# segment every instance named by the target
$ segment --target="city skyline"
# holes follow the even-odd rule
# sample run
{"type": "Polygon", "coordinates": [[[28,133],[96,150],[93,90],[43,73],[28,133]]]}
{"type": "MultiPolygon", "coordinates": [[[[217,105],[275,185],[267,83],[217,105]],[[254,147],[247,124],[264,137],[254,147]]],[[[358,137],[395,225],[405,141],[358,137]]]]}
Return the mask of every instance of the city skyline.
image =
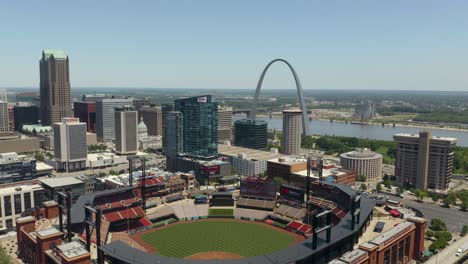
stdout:
{"type": "MultiPolygon", "coordinates": [[[[146,2],[138,4],[113,3],[113,12],[109,13],[107,2],[93,3],[93,8],[83,4],[57,2],[53,4],[12,2],[0,9],[0,21],[7,25],[11,21],[16,21],[15,27],[5,27],[4,40],[0,45],[5,63],[0,64],[0,87],[39,87],[39,75],[37,69],[38,54],[43,48],[63,49],[74,63],[70,66],[72,87],[97,87],[180,88],[184,87],[246,89],[254,87],[263,67],[272,59],[284,58],[294,65],[306,89],[451,90],[468,91],[468,78],[465,73],[468,67],[466,47],[468,40],[465,30],[468,20],[466,14],[468,3],[454,0],[448,4],[435,1],[421,1],[385,3],[365,1],[360,3],[302,2],[287,3],[273,2],[252,2],[221,3],[208,1],[175,3],[159,2],[146,2]],[[54,34],[47,34],[53,28],[54,34]],[[49,13],[55,16],[43,16],[49,13]]],[[[265,89],[293,88],[295,84],[283,65],[274,65],[265,81],[265,89]]]]}

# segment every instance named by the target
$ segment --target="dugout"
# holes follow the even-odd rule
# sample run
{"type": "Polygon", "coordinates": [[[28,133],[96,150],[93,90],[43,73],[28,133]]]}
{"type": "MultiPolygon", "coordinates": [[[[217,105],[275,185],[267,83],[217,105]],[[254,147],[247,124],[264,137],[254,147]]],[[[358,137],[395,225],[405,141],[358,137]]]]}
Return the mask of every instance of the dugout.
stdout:
{"type": "Polygon", "coordinates": [[[210,200],[210,206],[234,206],[234,201],[232,193],[228,192],[215,192],[217,193],[213,193],[210,200]]]}

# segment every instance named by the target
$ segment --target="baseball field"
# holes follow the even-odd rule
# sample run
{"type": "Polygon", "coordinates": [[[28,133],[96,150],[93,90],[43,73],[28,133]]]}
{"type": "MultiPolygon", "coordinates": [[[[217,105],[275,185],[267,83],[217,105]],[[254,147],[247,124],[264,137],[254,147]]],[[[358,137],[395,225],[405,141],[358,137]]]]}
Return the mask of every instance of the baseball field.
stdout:
{"type": "Polygon", "coordinates": [[[143,241],[145,245],[153,247],[152,251],[162,255],[183,258],[202,259],[219,258],[217,259],[239,258],[265,254],[285,248],[298,241],[303,240],[298,236],[284,230],[261,223],[222,219],[223,220],[209,219],[207,220],[181,222],[158,229],[148,231],[141,235],[138,239],[143,241]]]}

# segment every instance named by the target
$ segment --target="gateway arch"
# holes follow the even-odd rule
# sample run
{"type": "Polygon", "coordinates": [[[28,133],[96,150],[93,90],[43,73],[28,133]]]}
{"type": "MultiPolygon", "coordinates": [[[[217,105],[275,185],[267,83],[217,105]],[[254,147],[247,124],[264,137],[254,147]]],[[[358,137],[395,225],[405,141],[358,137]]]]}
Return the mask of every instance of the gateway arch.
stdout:
{"type": "Polygon", "coordinates": [[[255,121],[256,115],[256,107],[258,103],[260,92],[265,75],[268,70],[270,66],[276,62],[282,62],[288,66],[294,78],[297,90],[300,105],[302,113],[302,120],[303,136],[308,135],[307,111],[302,89],[301,83],[297,74],[295,70],[289,62],[283,59],[275,59],[270,62],[267,65],[264,69],[261,75],[257,85],[251,115],[251,119],[255,121]]]}

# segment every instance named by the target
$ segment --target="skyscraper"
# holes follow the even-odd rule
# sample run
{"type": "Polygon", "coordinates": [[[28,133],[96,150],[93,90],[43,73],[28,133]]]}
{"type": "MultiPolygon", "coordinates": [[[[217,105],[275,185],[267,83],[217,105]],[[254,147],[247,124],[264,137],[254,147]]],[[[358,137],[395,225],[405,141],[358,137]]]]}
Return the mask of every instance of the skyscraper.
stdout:
{"type": "Polygon", "coordinates": [[[202,158],[208,158],[215,157],[217,153],[218,130],[217,129],[217,103],[212,102],[212,95],[203,95],[203,96],[187,98],[175,100],[174,107],[176,111],[180,111],[183,116],[183,144],[184,154],[202,158]]]}
{"type": "Polygon", "coordinates": [[[287,110],[283,110],[283,131],[281,143],[282,149],[282,154],[292,155],[296,155],[300,153],[301,145],[302,118],[302,111],[298,109],[289,109],[287,110]]]}
{"type": "Polygon", "coordinates": [[[162,134],[162,111],[160,107],[155,107],[143,106],[139,111],[140,115],[148,130],[148,135],[153,136],[161,136],[162,134]]]}
{"type": "Polygon", "coordinates": [[[138,149],[138,138],[137,134],[138,118],[137,112],[134,108],[129,106],[118,108],[115,109],[115,149],[116,153],[125,155],[132,154],[136,154],[138,149]]]}
{"type": "Polygon", "coordinates": [[[40,104],[41,120],[43,125],[51,125],[62,120],[63,117],[72,117],[70,84],[69,63],[68,56],[62,51],[45,49],[42,53],[42,57],[40,61],[40,104]]]}
{"type": "Polygon", "coordinates": [[[231,140],[232,134],[232,107],[218,107],[218,117],[217,115],[218,123],[218,140],[220,141],[231,140]]]}
{"type": "Polygon", "coordinates": [[[38,107],[33,105],[29,105],[31,106],[15,106],[14,109],[14,116],[15,130],[17,131],[21,131],[23,125],[33,125],[38,124],[38,107]]]}
{"type": "Polygon", "coordinates": [[[84,102],[74,102],[74,106],[73,109],[74,113],[74,117],[79,118],[80,122],[84,122],[87,123],[87,128],[88,132],[92,132],[93,133],[95,132],[96,118],[96,102],[91,101],[88,101],[84,102]]]}
{"type": "Polygon", "coordinates": [[[57,170],[62,171],[71,171],[84,170],[86,169],[87,151],[87,141],[86,132],[87,128],[86,123],[79,122],[79,118],[63,118],[61,122],[56,123],[53,125],[54,131],[54,152],[57,163],[57,170]]]}
{"type": "Polygon", "coordinates": [[[166,152],[167,150],[167,118],[168,112],[173,111],[174,109],[174,105],[172,104],[164,104],[161,106],[162,114],[162,138],[163,152],[166,152]]]}
{"type": "Polygon", "coordinates": [[[96,102],[96,125],[95,127],[98,141],[103,142],[109,142],[115,139],[115,116],[114,112],[116,107],[123,107],[127,105],[132,105],[132,100],[128,99],[101,99],[96,102]]]}
{"type": "Polygon", "coordinates": [[[267,122],[260,120],[241,119],[243,120],[237,120],[234,125],[234,144],[237,146],[255,149],[267,149],[267,122]]]}
{"type": "Polygon", "coordinates": [[[183,117],[181,112],[176,111],[172,111],[167,113],[167,145],[166,156],[172,158],[178,156],[176,155],[183,152],[183,117]]]}
{"type": "Polygon", "coordinates": [[[454,148],[457,142],[457,138],[439,137],[432,136],[431,132],[420,132],[419,135],[401,133],[393,136],[394,140],[398,143],[395,164],[395,175],[400,184],[407,188],[430,189],[447,190],[452,175],[453,165],[454,148]]]}
{"type": "Polygon", "coordinates": [[[0,95],[0,133],[9,131],[9,117],[7,101],[6,95],[6,91],[4,89],[3,94],[0,95]]]}

